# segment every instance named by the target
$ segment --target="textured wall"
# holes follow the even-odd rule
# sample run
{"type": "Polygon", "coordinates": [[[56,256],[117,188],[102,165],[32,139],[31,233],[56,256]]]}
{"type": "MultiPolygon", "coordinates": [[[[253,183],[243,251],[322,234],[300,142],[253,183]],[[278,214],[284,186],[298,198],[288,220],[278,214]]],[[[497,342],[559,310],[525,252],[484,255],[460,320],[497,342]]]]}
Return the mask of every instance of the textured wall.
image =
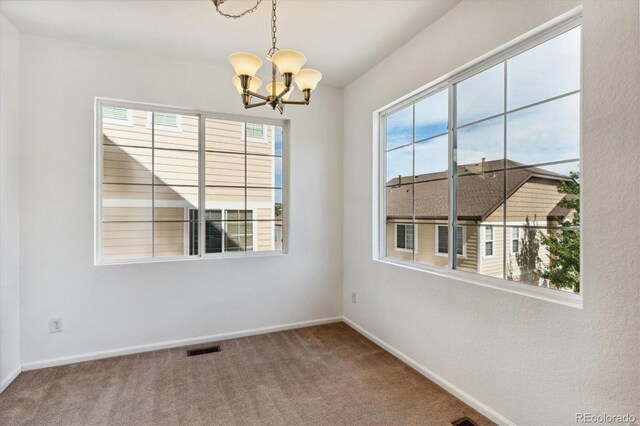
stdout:
{"type": "Polygon", "coordinates": [[[383,263],[372,261],[372,113],[377,109],[567,11],[580,3],[571,1],[465,1],[344,90],[344,310],[346,317],[517,424],[575,424],[575,412],[620,414],[631,413],[639,417],[639,268],[635,256],[640,250],[638,223],[639,194],[638,149],[639,122],[639,14],[637,1],[586,1],[583,10],[583,195],[583,244],[584,308],[580,310],[383,263]],[[357,305],[351,303],[351,291],[358,291],[357,305]]]}
{"type": "Polygon", "coordinates": [[[17,372],[20,364],[19,309],[19,227],[20,223],[19,206],[19,109],[20,95],[19,91],[20,81],[19,71],[20,53],[20,37],[18,32],[4,16],[0,13],[0,165],[0,390],[9,378],[17,372]]]}
{"type": "MultiPolygon", "coordinates": [[[[291,107],[284,118],[291,118],[291,189],[290,254],[282,256],[169,262],[165,263],[93,266],[94,231],[94,96],[189,107],[224,113],[246,114],[230,81],[233,69],[110,50],[31,36],[22,36],[22,117],[22,146],[21,195],[23,227],[21,233],[21,280],[22,363],[85,353],[331,317],[341,315],[341,252],[342,176],[341,141],[342,91],[326,86],[319,88],[310,107],[291,107]],[[64,317],[64,333],[49,334],[47,325],[50,317],[64,317]]],[[[265,117],[280,116],[268,109],[255,109],[250,112],[265,117]]]]}

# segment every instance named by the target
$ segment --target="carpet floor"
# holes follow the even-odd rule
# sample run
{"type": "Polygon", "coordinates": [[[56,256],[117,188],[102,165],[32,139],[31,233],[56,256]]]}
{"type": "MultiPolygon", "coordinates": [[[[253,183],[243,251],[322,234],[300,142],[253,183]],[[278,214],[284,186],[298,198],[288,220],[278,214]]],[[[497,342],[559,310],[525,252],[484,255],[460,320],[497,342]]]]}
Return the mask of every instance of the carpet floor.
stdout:
{"type": "Polygon", "coordinates": [[[325,325],[217,342],[222,352],[186,357],[186,348],[170,349],[24,372],[0,395],[0,425],[198,425],[202,424],[239,425],[309,425],[396,424],[449,425],[458,418],[469,417],[479,425],[490,425],[490,421],[343,323],[325,325]]]}

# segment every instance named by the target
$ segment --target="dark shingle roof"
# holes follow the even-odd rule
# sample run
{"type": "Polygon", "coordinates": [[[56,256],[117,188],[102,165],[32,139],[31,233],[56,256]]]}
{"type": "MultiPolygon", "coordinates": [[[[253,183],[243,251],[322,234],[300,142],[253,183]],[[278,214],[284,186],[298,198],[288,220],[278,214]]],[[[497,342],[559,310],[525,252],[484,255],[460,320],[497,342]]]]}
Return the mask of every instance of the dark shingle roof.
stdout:
{"type": "MultiPolygon", "coordinates": [[[[414,176],[406,176],[390,180],[387,184],[387,216],[393,218],[412,218],[414,198],[413,193],[415,184],[415,208],[416,218],[427,219],[446,219],[448,212],[448,184],[446,171],[414,176]]],[[[459,219],[484,220],[503,203],[504,191],[504,160],[495,160],[479,163],[458,166],[457,206],[459,219]]],[[[518,162],[507,160],[507,171],[506,194],[507,198],[531,178],[535,177],[553,181],[570,180],[567,176],[534,167],[527,167],[518,162]]]]}

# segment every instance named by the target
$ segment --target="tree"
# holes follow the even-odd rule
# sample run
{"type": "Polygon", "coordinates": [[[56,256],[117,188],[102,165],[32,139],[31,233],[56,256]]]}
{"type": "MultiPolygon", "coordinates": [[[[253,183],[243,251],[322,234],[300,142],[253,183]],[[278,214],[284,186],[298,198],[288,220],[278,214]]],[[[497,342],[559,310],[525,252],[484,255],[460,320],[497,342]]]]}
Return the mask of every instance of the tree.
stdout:
{"type": "Polygon", "coordinates": [[[274,211],[275,215],[276,218],[282,215],[282,203],[275,203],[274,207],[274,211]]]}
{"type": "Polygon", "coordinates": [[[547,235],[540,233],[542,243],[548,248],[549,256],[549,263],[541,268],[538,273],[556,287],[562,289],[569,289],[575,292],[580,292],[580,184],[578,172],[570,172],[571,181],[561,181],[557,187],[558,192],[565,195],[557,205],[567,210],[567,214],[562,221],[559,230],[551,232],[547,235]]]}
{"type": "MultiPolygon", "coordinates": [[[[519,246],[519,250],[515,255],[516,262],[521,273],[516,277],[513,273],[512,259],[509,259],[509,272],[508,277],[510,280],[522,282],[535,285],[538,285],[540,280],[539,268],[541,264],[541,260],[539,256],[540,242],[537,236],[537,232],[535,228],[530,228],[531,224],[527,216],[519,246]]],[[[535,217],[533,224],[535,227],[535,217]]]]}

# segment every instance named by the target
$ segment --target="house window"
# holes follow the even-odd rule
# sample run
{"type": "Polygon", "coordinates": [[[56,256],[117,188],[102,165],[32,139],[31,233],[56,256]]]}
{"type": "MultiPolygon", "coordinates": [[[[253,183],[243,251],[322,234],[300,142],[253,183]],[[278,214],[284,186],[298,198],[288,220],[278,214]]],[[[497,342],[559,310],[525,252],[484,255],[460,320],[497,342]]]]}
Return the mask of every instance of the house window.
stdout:
{"type": "Polygon", "coordinates": [[[518,254],[520,251],[520,232],[519,228],[512,228],[512,243],[511,250],[512,254],[518,254]]]}
{"type": "MultiPolygon", "coordinates": [[[[448,247],[449,243],[448,238],[448,226],[444,225],[437,225],[436,240],[436,248],[438,254],[448,254],[448,247]]],[[[456,237],[457,241],[456,248],[458,256],[464,256],[465,229],[458,225],[456,237]]]]}
{"type": "Polygon", "coordinates": [[[504,47],[501,52],[441,80],[421,93],[380,112],[380,235],[380,257],[392,261],[396,258],[407,261],[387,244],[398,220],[416,223],[416,232],[435,232],[435,255],[448,255],[446,264],[440,259],[424,255],[413,257],[414,264],[443,268],[452,274],[484,276],[481,280],[502,288],[502,280],[518,281],[536,286],[579,293],[580,288],[580,120],[581,17],[575,15],[551,28],[537,31],[530,37],[504,47]],[[528,256],[511,257],[511,253],[519,252],[522,235],[527,237],[528,256]],[[456,256],[450,255],[448,234],[453,229],[458,230],[454,243],[456,256]],[[525,224],[514,229],[509,223],[525,224]],[[456,260],[464,252],[466,260],[456,260]],[[448,220],[449,225],[435,225],[448,220]]]}
{"type": "Polygon", "coordinates": [[[153,127],[156,130],[174,132],[182,132],[182,115],[163,112],[153,112],[149,111],[147,114],[147,122],[146,127],[150,129],[153,127]]]}
{"type": "Polygon", "coordinates": [[[493,228],[490,226],[488,226],[484,228],[484,256],[486,257],[490,257],[494,256],[494,245],[493,228]]]}
{"type": "Polygon", "coordinates": [[[111,124],[131,126],[133,125],[133,121],[132,110],[123,107],[109,106],[107,105],[102,107],[102,118],[104,124],[111,124]]]}
{"type": "Polygon", "coordinates": [[[113,263],[150,261],[185,258],[199,258],[247,254],[254,251],[286,252],[286,207],[284,203],[285,177],[283,167],[283,146],[287,122],[269,120],[269,132],[264,136],[270,146],[249,147],[240,134],[246,123],[232,120],[226,116],[206,112],[181,110],[156,112],[144,105],[97,100],[97,123],[101,123],[97,168],[96,263],[113,263]],[[131,112],[131,116],[143,119],[126,129],[116,127],[106,122],[105,116],[122,110],[131,112]],[[167,128],[181,128],[180,134],[165,134],[167,128]],[[151,119],[146,126],[144,116],[151,119]]]}
{"type": "Polygon", "coordinates": [[[415,229],[413,224],[396,224],[396,249],[403,250],[414,251],[414,229],[415,229]]]}
{"type": "Polygon", "coordinates": [[[268,138],[267,125],[258,123],[243,123],[241,130],[241,140],[253,143],[259,143],[263,144],[268,142],[268,138]]]}

